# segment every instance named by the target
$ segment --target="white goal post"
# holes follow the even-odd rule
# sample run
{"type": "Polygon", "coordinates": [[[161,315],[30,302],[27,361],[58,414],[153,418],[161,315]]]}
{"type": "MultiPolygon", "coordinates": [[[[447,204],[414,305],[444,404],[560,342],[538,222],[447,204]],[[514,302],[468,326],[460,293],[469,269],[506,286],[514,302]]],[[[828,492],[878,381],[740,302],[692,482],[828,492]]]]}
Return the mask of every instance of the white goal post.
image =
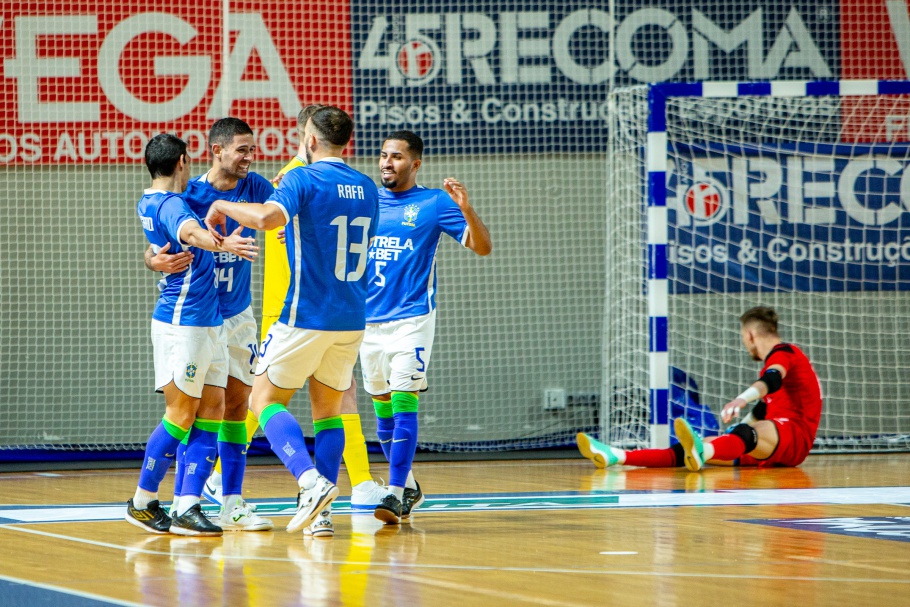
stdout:
{"type": "Polygon", "coordinates": [[[604,439],[627,447],[666,446],[670,442],[671,393],[689,393],[714,413],[756,378],[759,366],[750,360],[740,342],[738,316],[753,305],[773,305],[780,315],[783,339],[800,344],[810,356],[822,382],[825,405],[815,451],[900,450],[910,449],[910,416],[905,405],[910,395],[910,297],[910,113],[910,81],[855,81],[719,82],[672,83],[616,89],[610,96],[611,120],[607,188],[609,194],[602,429],[604,439]]]}

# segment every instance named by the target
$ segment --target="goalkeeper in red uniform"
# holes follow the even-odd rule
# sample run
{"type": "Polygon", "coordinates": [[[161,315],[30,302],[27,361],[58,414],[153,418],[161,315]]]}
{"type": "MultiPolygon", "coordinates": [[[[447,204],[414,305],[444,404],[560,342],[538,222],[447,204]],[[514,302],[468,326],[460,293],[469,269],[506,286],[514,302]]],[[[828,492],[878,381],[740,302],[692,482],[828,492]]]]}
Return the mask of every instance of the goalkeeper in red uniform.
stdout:
{"type": "Polygon", "coordinates": [[[725,423],[739,417],[743,408],[752,402],[759,401],[748,416],[725,435],[703,440],[682,417],[674,420],[676,435],[680,442],[667,449],[645,449],[626,451],[601,443],[583,433],[577,434],[577,445],[582,454],[600,467],[619,465],[650,467],[673,467],[685,465],[689,470],[698,471],[707,463],[758,467],[797,466],[805,460],[813,444],[821,416],[822,398],[819,380],[808,358],[798,346],[782,341],[778,333],[778,315],[771,307],[755,307],[740,316],[742,342],[753,359],[764,363],[758,380],[742,393],[723,407],[722,418],[725,423]]]}

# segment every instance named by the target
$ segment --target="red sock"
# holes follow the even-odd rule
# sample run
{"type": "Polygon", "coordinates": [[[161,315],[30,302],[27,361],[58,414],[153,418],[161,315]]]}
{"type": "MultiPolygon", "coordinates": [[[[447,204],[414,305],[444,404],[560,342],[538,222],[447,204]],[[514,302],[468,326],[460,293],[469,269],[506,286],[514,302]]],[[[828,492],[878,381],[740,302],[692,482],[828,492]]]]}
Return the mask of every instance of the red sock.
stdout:
{"type": "Polygon", "coordinates": [[[711,443],[715,452],[712,459],[727,461],[732,461],[744,455],[746,451],[746,445],[742,438],[733,434],[727,434],[714,439],[711,443]]]}
{"type": "Polygon", "coordinates": [[[673,448],[665,449],[643,449],[627,451],[625,465],[656,468],[654,467],[675,467],[682,464],[677,464],[677,455],[673,448]]]}

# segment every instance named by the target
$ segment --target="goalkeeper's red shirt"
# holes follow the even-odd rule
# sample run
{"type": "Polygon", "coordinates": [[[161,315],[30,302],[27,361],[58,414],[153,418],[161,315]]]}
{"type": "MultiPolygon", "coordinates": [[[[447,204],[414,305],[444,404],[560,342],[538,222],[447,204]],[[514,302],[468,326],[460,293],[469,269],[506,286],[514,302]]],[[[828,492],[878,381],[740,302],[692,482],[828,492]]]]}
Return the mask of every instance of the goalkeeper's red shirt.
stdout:
{"type": "Polygon", "coordinates": [[[808,358],[799,347],[793,344],[782,343],[775,346],[765,359],[761,374],[773,365],[779,365],[785,369],[786,373],[779,390],[764,397],[767,408],[766,419],[789,420],[799,427],[806,452],[812,447],[820,421],[822,402],[821,386],[817,375],[808,358]]]}

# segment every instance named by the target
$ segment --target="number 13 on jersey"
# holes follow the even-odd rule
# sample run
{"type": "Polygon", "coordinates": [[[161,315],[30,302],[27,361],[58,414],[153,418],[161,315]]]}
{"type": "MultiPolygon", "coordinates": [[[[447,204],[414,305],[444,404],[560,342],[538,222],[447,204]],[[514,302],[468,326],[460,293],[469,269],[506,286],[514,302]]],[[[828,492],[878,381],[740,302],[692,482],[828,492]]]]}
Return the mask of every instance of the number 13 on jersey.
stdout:
{"type": "Polygon", "coordinates": [[[331,225],[335,225],[338,229],[336,253],[336,260],[334,272],[336,278],[341,281],[355,282],[362,277],[366,268],[369,242],[369,227],[372,219],[368,217],[357,217],[351,220],[346,216],[339,216],[332,220],[331,225]],[[349,243],[349,226],[361,228],[361,241],[349,243]],[[354,254],[359,255],[355,269],[349,272],[347,266],[347,254],[354,254]]]}

